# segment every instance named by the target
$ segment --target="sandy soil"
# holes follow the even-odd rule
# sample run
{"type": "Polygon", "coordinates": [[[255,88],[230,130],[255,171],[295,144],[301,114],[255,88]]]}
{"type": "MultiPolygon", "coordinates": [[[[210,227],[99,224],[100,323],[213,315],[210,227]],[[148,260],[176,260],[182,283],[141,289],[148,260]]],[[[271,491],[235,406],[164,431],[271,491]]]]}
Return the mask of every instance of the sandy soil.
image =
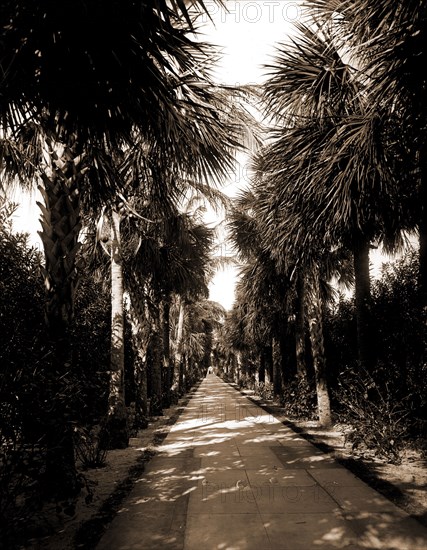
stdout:
{"type": "Polygon", "coordinates": [[[112,450],[108,452],[106,466],[102,468],[80,471],[85,477],[89,490],[83,489],[77,501],[74,515],[70,517],[63,513],[59,513],[54,505],[45,507],[36,519],[36,526],[34,535],[23,548],[33,550],[73,550],[77,548],[87,550],[94,548],[97,541],[107,525],[113,519],[116,510],[120,507],[120,502],[126,497],[138,476],[143,472],[145,463],[151,459],[188,399],[188,396],[181,399],[177,405],[165,410],[163,416],[151,418],[148,428],[140,431],[136,437],[131,438],[129,448],[122,450],[112,450]]]}

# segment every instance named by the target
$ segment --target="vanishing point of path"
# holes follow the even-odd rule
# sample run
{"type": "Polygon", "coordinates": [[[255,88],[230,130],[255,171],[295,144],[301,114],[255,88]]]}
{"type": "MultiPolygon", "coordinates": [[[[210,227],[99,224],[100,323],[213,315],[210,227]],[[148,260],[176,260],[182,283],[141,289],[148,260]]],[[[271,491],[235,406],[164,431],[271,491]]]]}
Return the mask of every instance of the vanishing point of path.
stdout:
{"type": "Polygon", "coordinates": [[[98,545],[97,550],[327,550],[341,548],[350,549],[427,550],[427,529],[333,460],[214,375],[207,375],[164,441],[159,453],[148,463],[145,471],[98,545]]]}

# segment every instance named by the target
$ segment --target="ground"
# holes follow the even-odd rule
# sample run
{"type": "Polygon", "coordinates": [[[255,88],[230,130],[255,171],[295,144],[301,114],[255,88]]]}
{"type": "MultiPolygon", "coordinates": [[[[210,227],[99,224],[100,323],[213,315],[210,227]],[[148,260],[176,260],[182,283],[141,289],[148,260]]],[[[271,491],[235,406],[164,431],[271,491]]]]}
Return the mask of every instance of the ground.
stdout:
{"type": "Polygon", "coordinates": [[[294,421],[293,424],[307,435],[309,439],[315,443],[332,447],[332,454],[354,471],[358,475],[368,483],[384,494],[397,505],[413,516],[418,518],[427,527],[427,461],[419,452],[409,449],[404,450],[400,453],[401,463],[397,464],[388,463],[384,458],[376,456],[374,452],[364,451],[363,455],[355,455],[351,448],[351,443],[346,441],[345,435],[346,427],[339,424],[335,425],[328,429],[318,428],[315,421],[294,421]]]}
{"type": "MultiPolygon", "coordinates": [[[[291,420],[282,414],[279,406],[271,403],[267,406],[275,416],[289,425],[304,437],[325,451],[330,453],[342,464],[352,471],[367,483],[390,499],[398,506],[427,526],[427,457],[418,451],[411,449],[402,450],[399,455],[400,460],[399,464],[395,464],[367,449],[353,450],[351,441],[346,438],[350,427],[337,423],[326,429],[319,427],[316,421],[308,420],[291,420]]],[[[242,391],[255,402],[260,401],[250,390],[242,391]]]]}
{"type": "MultiPolygon", "coordinates": [[[[128,449],[109,451],[106,467],[84,472],[89,485],[93,490],[93,498],[91,502],[86,502],[87,491],[83,491],[79,499],[74,516],[70,517],[57,514],[55,508],[46,509],[40,518],[39,531],[43,535],[32,539],[27,547],[33,550],[70,550],[78,548],[85,550],[93,549],[108,524],[113,518],[123,499],[129,492],[138,476],[143,472],[144,463],[151,458],[172,424],[178,416],[187,399],[183,398],[178,404],[164,411],[164,416],[153,418],[147,429],[139,432],[137,437],[132,438],[128,449]]],[[[376,456],[355,457],[350,444],[344,439],[345,427],[337,424],[328,429],[318,428],[315,421],[295,421],[289,424],[303,436],[332,453],[336,458],[348,466],[367,482],[385,494],[397,505],[427,525],[427,475],[426,460],[414,451],[402,452],[402,463],[398,465],[390,464],[376,456]]],[[[276,410],[274,415],[286,422],[290,422],[280,415],[280,410],[276,410]]]]}

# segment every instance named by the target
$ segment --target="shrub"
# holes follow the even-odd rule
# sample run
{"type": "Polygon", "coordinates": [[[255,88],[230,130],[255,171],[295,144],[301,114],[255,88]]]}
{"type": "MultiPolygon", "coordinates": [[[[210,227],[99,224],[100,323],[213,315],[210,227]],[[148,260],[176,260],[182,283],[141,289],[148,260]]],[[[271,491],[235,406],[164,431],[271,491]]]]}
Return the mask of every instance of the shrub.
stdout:
{"type": "Polygon", "coordinates": [[[101,468],[106,465],[107,451],[108,445],[105,439],[106,435],[102,425],[98,425],[88,428],[80,427],[76,427],[74,435],[74,439],[76,455],[85,469],[97,468],[101,468]]]}
{"type": "Polygon", "coordinates": [[[403,399],[397,396],[390,383],[384,379],[384,373],[379,368],[373,375],[365,369],[359,368],[355,370],[348,369],[341,374],[339,384],[335,396],[336,402],[340,403],[339,412],[340,420],[351,424],[352,430],[347,438],[352,444],[352,449],[372,449],[377,454],[387,458],[390,462],[399,463],[399,453],[409,432],[410,396],[403,399]]]}
{"type": "Polygon", "coordinates": [[[291,381],[283,390],[280,400],[282,406],[287,417],[291,419],[310,420],[317,418],[317,399],[315,390],[304,376],[298,376],[291,381]]]}
{"type": "Polygon", "coordinates": [[[355,319],[354,300],[346,300],[342,297],[332,310],[327,312],[325,323],[325,344],[333,409],[340,415],[355,423],[355,446],[365,444],[378,447],[378,451],[397,461],[394,449],[401,444],[402,438],[408,437],[421,443],[427,439],[427,396],[424,390],[427,376],[427,366],[424,356],[427,345],[427,336],[418,285],[419,260],[417,252],[409,251],[401,259],[383,266],[381,276],[378,280],[373,281],[371,313],[372,323],[375,329],[375,346],[376,362],[369,372],[362,372],[357,363],[356,323],[355,319]],[[369,394],[373,394],[373,400],[364,401],[366,387],[369,394]],[[363,427],[363,415],[369,418],[367,427],[363,427]],[[370,436],[362,435],[366,429],[370,436]]]}
{"type": "Polygon", "coordinates": [[[270,401],[274,399],[274,392],[273,385],[269,383],[259,382],[258,381],[255,385],[254,390],[255,395],[260,397],[262,400],[266,401],[270,401]]]}

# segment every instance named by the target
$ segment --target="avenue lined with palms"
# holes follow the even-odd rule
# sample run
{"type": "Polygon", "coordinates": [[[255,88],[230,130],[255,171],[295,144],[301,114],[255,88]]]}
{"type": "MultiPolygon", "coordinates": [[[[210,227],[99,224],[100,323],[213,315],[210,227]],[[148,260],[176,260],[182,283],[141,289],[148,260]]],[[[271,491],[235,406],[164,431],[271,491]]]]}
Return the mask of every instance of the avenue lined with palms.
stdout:
{"type": "MultiPolygon", "coordinates": [[[[41,524],[42,510],[53,503],[58,513],[73,516],[77,498],[93,498],[84,471],[104,466],[110,449],[126,449],[131,438],[192,389],[197,391],[140,483],[142,510],[144,528],[124,524],[134,548],[317,548],[422,548],[425,529],[367,490],[376,508],[334,497],[321,482],[330,467],[341,481],[348,474],[274,418],[252,423],[246,416],[231,426],[217,418],[196,426],[202,403],[210,407],[251,406],[227,381],[285,409],[290,417],[315,419],[320,427],[344,423],[352,434],[355,453],[368,449],[398,464],[402,449],[411,448],[424,460],[427,447],[426,348],[427,281],[425,37],[427,6],[426,1],[312,0],[302,3],[291,35],[276,46],[274,57],[265,64],[263,85],[219,85],[213,75],[221,50],[202,40],[198,23],[217,11],[201,0],[189,4],[180,0],[43,2],[1,2],[0,161],[0,345],[0,508],[3,543],[9,549],[24,547],[41,524]],[[275,467],[281,471],[301,460],[321,464],[319,476],[294,471],[296,487],[306,496],[306,486],[322,493],[318,510],[289,510],[287,504],[257,499],[253,488],[275,467]],[[40,191],[40,252],[12,225],[16,206],[8,195],[15,188],[40,191]],[[208,297],[213,273],[230,265],[240,269],[234,305],[229,312],[208,297]],[[243,153],[250,159],[249,183],[232,199],[222,192],[243,153]],[[233,496],[250,487],[252,492],[235,518],[223,491],[203,497],[204,489],[230,481],[233,496]],[[377,247],[402,256],[373,282],[370,271],[370,250],[377,247]],[[225,258],[217,251],[225,230],[233,252],[225,258]],[[225,221],[215,225],[204,220],[208,208],[225,221]],[[403,528],[388,535],[397,516],[403,528]],[[166,473],[175,459],[178,475],[166,473]],[[308,531],[298,534],[299,518],[308,531]]],[[[101,548],[129,547],[114,523],[101,548]]],[[[227,3],[219,0],[216,9],[226,11],[227,3]]]]}

